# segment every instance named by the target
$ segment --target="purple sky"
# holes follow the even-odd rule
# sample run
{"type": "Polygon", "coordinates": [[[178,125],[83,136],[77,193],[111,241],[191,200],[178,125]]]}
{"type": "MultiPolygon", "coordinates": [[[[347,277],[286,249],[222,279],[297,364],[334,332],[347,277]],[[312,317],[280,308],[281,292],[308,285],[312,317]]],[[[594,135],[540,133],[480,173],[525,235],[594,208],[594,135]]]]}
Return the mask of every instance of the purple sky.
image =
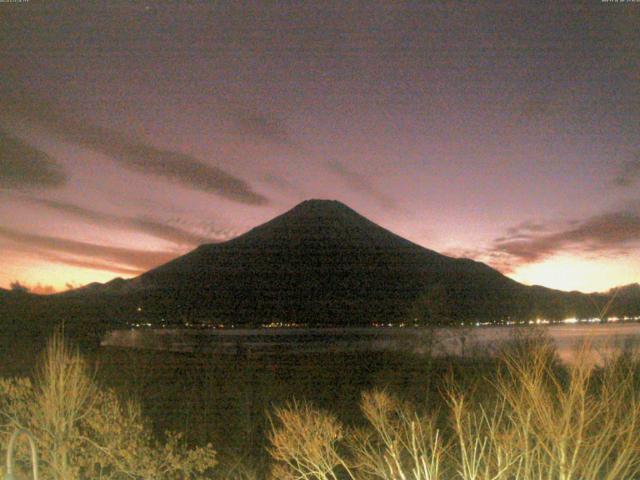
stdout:
{"type": "Polygon", "coordinates": [[[338,199],[383,226],[423,246],[445,253],[484,261],[521,282],[593,292],[640,279],[640,3],[593,2],[516,3],[482,2],[284,2],[247,5],[233,2],[90,2],[75,7],[55,2],[0,3],[0,288],[17,281],[43,292],[140,273],[206,242],[227,240],[311,197],[338,199]]]}

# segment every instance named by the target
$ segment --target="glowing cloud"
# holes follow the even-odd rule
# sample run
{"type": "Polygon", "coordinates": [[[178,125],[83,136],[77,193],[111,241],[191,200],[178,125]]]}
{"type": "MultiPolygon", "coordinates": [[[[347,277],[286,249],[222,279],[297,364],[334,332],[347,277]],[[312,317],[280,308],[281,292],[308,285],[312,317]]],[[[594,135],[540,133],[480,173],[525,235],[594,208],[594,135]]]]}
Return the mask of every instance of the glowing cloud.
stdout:
{"type": "Polygon", "coordinates": [[[93,262],[98,261],[109,264],[114,264],[109,269],[116,269],[121,266],[133,267],[132,270],[147,270],[169,261],[177,256],[175,252],[149,251],[100,245],[55,237],[22,232],[0,226],[0,236],[16,243],[23,248],[27,246],[45,250],[57,254],[64,254],[76,256],[86,256],[93,262]]]}

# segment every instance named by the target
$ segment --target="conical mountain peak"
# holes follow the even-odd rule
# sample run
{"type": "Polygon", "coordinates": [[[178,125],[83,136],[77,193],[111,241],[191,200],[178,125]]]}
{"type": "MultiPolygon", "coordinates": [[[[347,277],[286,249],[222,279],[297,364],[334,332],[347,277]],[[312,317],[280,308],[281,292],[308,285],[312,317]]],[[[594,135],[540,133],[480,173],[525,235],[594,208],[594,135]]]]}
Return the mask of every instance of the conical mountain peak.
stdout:
{"type": "Polygon", "coordinates": [[[324,223],[333,221],[338,222],[343,222],[347,221],[356,222],[360,222],[364,221],[370,223],[367,219],[343,203],[337,200],[311,199],[300,203],[285,213],[280,217],[305,219],[311,221],[324,223]]]}
{"type": "Polygon", "coordinates": [[[355,211],[343,203],[337,200],[321,199],[309,199],[300,203],[290,210],[291,213],[295,213],[320,212],[328,214],[335,213],[339,214],[349,212],[358,215],[355,211]]]}
{"type": "Polygon", "coordinates": [[[326,242],[339,242],[344,245],[366,242],[399,241],[406,242],[358,213],[346,205],[336,200],[325,200],[314,199],[304,201],[272,220],[253,229],[243,236],[238,238],[238,242],[253,241],[270,243],[291,241],[297,244],[311,239],[318,244],[326,244],[326,242]]]}
{"type": "Polygon", "coordinates": [[[302,202],[279,216],[228,242],[204,245],[185,255],[129,281],[112,282],[101,289],[90,289],[93,297],[100,294],[111,301],[115,298],[135,316],[138,311],[134,308],[143,304],[145,313],[160,318],[193,318],[211,322],[258,325],[272,321],[313,325],[366,325],[375,322],[493,320],[519,316],[555,314],[558,304],[566,304],[576,312],[593,307],[588,297],[523,286],[483,264],[468,260],[451,258],[417,245],[374,223],[339,201],[314,199],[302,202]]]}

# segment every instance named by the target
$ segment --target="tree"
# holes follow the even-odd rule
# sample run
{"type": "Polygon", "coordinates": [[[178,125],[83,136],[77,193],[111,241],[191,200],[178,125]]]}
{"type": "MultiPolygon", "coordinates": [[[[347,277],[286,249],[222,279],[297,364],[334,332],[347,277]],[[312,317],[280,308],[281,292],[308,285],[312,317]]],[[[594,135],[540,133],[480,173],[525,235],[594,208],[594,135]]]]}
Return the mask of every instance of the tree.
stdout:
{"type": "Polygon", "coordinates": [[[10,283],[10,288],[12,292],[24,294],[29,293],[29,289],[27,286],[23,285],[18,281],[17,280],[15,281],[10,283]]]}

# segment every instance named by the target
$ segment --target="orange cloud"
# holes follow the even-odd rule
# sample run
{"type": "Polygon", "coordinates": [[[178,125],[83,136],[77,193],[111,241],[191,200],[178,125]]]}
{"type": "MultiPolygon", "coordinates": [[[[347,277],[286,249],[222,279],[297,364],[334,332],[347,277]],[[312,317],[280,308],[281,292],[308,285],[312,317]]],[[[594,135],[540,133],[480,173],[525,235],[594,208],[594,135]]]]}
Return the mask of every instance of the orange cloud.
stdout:
{"type": "MultiPolygon", "coordinates": [[[[40,249],[55,255],[65,254],[75,256],[88,257],[87,261],[107,267],[109,271],[115,271],[124,268],[130,273],[148,270],[171,260],[177,256],[175,252],[159,251],[148,251],[128,248],[99,245],[56,237],[33,234],[19,231],[0,226],[0,236],[5,238],[17,244],[19,248],[23,249],[28,246],[40,249]]],[[[67,258],[66,263],[76,261],[67,258]]]]}
{"type": "Polygon", "coordinates": [[[452,249],[445,253],[450,256],[471,258],[486,263],[505,274],[513,274],[528,266],[541,264],[553,257],[564,254],[590,261],[608,257],[625,255],[640,246],[640,202],[629,204],[624,208],[589,217],[580,221],[568,222],[561,226],[556,223],[543,224],[526,222],[506,230],[506,234],[495,239],[489,247],[473,249],[452,249]]]}
{"type": "Polygon", "coordinates": [[[624,253],[630,248],[638,245],[640,236],[640,214],[635,207],[594,216],[560,231],[550,232],[542,230],[538,231],[529,229],[525,232],[515,231],[509,236],[497,239],[491,250],[493,254],[510,258],[515,266],[539,262],[559,252],[575,252],[590,255],[617,254],[624,253]]]}

